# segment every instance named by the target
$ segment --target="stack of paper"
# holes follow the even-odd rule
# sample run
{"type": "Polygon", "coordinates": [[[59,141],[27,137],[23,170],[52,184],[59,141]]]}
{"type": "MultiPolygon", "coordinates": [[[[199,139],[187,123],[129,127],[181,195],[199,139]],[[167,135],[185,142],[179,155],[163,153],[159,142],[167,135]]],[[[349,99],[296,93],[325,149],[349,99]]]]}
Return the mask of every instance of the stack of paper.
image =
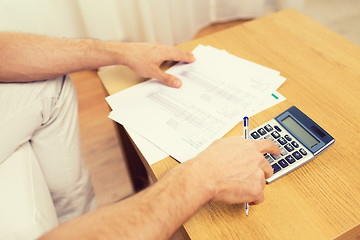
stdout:
{"type": "Polygon", "coordinates": [[[178,89],[166,86],[155,79],[150,80],[127,89],[106,98],[113,111],[109,114],[110,118],[125,126],[138,146],[142,150],[140,145],[144,145],[146,149],[144,154],[146,158],[155,153],[157,158],[169,155],[181,162],[191,159],[206,148],[215,140],[223,136],[246,116],[252,116],[286,99],[276,91],[285,80],[279,72],[240,58],[218,49],[208,46],[199,45],[193,52],[196,61],[190,64],[179,63],[166,71],[184,81],[182,87],[178,89]]]}

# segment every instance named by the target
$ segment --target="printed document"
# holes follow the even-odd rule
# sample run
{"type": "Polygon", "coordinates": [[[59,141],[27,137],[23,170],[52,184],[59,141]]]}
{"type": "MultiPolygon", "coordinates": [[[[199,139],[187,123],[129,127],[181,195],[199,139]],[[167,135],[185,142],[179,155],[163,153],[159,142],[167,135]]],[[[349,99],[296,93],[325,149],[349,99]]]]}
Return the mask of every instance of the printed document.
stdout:
{"type": "Polygon", "coordinates": [[[228,53],[208,46],[199,45],[193,52],[197,61],[191,64],[179,63],[171,68],[167,72],[176,76],[182,80],[183,84],[181,88],[173,88],[166,86],[155,79],[147,81],[122,91],[106,98],[113,111],[110,113],[109,117],[123,125],[128,129],[143,137],[167,154],[182,162],[189,160],[205,149],[215,140],[221,137],[242,120],[243,116],[251,116],[285,99],[285,98],[275,90],[286,80],[277,71],[243,60],[228,53]]]}

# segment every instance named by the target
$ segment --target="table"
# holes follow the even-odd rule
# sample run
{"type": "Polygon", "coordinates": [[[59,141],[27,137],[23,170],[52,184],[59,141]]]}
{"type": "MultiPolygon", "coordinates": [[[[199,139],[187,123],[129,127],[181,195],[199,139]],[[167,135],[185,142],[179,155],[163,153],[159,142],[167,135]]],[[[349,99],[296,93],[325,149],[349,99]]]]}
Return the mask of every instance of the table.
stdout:
{"type": "MultiPolygon", "coordinates": [[[[225,49],[232,54],[279,71],[288,80],[278,89],[287,99],[287,100],[252,117],[250,129],[255,127],[273,118],[291,106],[295,105],[331,134],[336,140],[335,144],[312,161],[284,177],[266,186],[265,191],[265,202],[257,206],[251,206],[249,217],[245,216],[243,205],[207,204],[183,225],[191,239],[332,239],[354,239],[360,235],[360,101],[358,96],[360,92],[360,47],[354,44],[297,11],[290,9],[261,18],[179,45],[179,48],[190,51],[199,44],[210,45],[219,49],[225,49]]],[[[120,80],[121,74],[114,79],[101,79],[110,94],[143,80],[136,76],[127,76],[120,80]]],[[[168,157],[150,166],[157,179],[178,164],[172,157],[168,157]]],[[[242,135],[241,122],[225,136],[242,135]]]]}

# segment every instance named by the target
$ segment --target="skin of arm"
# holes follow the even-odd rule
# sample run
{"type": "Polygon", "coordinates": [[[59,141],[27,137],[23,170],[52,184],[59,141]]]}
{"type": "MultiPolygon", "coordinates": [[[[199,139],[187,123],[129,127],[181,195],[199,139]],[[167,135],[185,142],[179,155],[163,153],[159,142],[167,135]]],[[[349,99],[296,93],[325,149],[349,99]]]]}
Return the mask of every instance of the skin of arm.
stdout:
{"type": "Polygon", "coordinates": [[[156,43],[134,43],[114,41],[101,41],[93,39],[68,39],[58,38],[40,35],[10,32],[0,32],[0,75],[0,82],[27,82],[54,78],[65,74],[84,70],[95,69],[103,66],[116,65],[127,65],[143,77],[156,78],[166,84],[173,87],[181,87],[181,81],[175,77],[165,73],[159,69],[160,64],[166,60],[191,62],[195,60],[192,54],[181,50],[177,48],[156,43]]]}
{"type": "Polygon", "coordinates": [[[256,141],[252,140],[244,140],[237,136],[216,140],[211,146],[196,157],[172,169],[154,185],[133,196],[115,204],[104,207],[65,223],[41,237],[40,240],[54,239],[167,239],[192,215],[205,204],[212,201],[231,204],[249,202],[258,204],[264,201],[263,190],[266,184],[265,180],[273,174],[271,166],[262,155],[267,152],[274,154],[279,154],[280,150],[271,140],[256,141]]]}

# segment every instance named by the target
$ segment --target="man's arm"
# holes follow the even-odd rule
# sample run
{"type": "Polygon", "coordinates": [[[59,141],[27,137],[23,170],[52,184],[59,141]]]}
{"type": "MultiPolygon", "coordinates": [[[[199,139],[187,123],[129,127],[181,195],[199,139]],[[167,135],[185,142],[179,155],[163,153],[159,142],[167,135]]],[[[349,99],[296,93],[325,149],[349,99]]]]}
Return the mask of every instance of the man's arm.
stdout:
{"type": "Polygon", "coordinates": [[[251,202],[257,204],[264,200],[263,191],[265,184],[265,179],[272,175],[272,168],[262,155],[267,152],[274,154],[279,154],[280,150],[271,140],[256,141],[252,140],[243,140],[239,137],[231,137],[216,141],[206,150],[193,159],[176,167],[170,171],[154,185],[129,198],[110,206],[104,207],[70,221],[44,235],[41,239],[153,239],[167,239],[192,215],[202,206],[211,201],[227,203],[231,204],[236,203],[251,202]]]}
{"type": "Polygon", "coordinates": [[[8,32],[0,32],[0,82],[23,82],[34,81],[53,78],[69,73],[78,71],[94,69],[104,66],[123,64],[128,66],[144,77],[149,77],[156,78],[170,86],[177,87],[181,87],[181,81],[174,77],[165,73],[159,69],[160,64],[166,60],[190,62],[194,61],[193,55],[174,47],[151,43],[128,43],[116,41],[102,41],[91,39],[64,39],[33,34],[29,34],[8,32]]]}

